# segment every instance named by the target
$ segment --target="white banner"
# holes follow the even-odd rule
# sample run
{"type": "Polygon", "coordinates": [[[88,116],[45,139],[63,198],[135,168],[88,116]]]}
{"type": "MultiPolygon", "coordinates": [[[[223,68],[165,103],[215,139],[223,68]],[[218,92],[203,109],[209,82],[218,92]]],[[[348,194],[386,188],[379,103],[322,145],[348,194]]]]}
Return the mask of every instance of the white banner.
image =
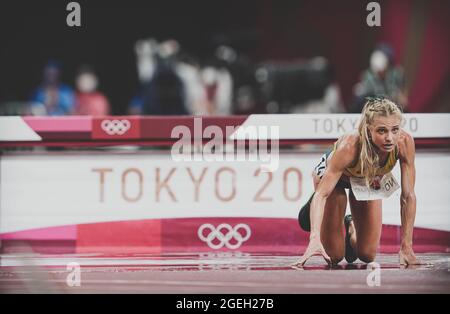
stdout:
{"type": "MultiPolygon", "coordinates": [[[[249,115],[247,120],[239,127],[243,129],[248,129],[252,127],[269,126],[279,126],[279,139],[335,139],[347,133],[356,132],[361,115],[359,114],[281,114],[273,115],[259,114],[249,115]]],[[[450,137],[450,114],[431,114],[403,114],[404,120],[402,124],[403,129],[409,133],[415,138],[446,138],[450,137]]],[[[254,139],[244,132],[240,138],[237,130],[231,138],[242,139],[246,137],[252,139],[254,139]]]]}
{"type": "MultiPolygon", "coordinates": [[[[1,172],[0,233],[47,227],[88,223],[156,218],[195,217],[267,217],[296,218],[299,209],[312,193],[313,188],[311,173],[322,154],[310,153],[280,153],[280,164],[278,170],[272,173],[265,173],[259,170],[259,163],[250,161],[216,162],[174,162],[167,153],[81,153],[70,154],[66,152],[59,154],[23,155],[5,155],[0,158],[1,172]]],[[[418,153],[416,161],[417,171],[416,194],[418,199],[416,226],[450,231],[450,196],[448,189],[450,174],[450,154],[418,153]]],[[[384,202],[384,223],[400,225],[399,190],[392,197],[384,202]]],[[[392,171],[400,183],[399,165],[392,171]]]]}

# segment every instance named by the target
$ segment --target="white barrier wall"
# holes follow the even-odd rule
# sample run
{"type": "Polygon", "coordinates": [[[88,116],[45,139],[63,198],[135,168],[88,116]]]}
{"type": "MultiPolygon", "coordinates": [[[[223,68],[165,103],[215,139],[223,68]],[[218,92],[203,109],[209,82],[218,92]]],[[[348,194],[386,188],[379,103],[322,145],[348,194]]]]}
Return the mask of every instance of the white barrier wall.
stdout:
{"type": "MultiPolygon", "coordinates": [[[[260,172],[258,163],[249,161],[215,162],[174,162],[168,153],[95,153],[89,152],[67,153],[61,154],[54,153],[35,155],[3,155],[0,160],[1,171],[0,176],[0,232],[4,233],[38,228],[98,222],[180,217],[271,217],[296,218],[300,207],[308,198],[312,192],[311,172],[321,155],[317,153],[296,153],[280,152],[279,169],[272,173],[260,172]]],[[[450,154],[417,152],[416,161],[417,172],[416,177],[417,211],[416,226],[439,230],[450,231],[450,194],[448,188],[450,181],[450,154]]],[[[399,190],[389,199],[383,202],[383,220],[385,224],[400,225],[399,190]]],[[[400,183],[400,175],[398,164],[393,172],[400,183]]]]}

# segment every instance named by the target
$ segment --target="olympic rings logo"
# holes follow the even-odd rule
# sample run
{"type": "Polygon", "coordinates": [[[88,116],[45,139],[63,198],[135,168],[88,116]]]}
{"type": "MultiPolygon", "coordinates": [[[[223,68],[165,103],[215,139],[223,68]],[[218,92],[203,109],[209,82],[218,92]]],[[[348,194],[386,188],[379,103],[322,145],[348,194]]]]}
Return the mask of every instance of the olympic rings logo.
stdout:
{"type": "Polygon", "coordinates": [[[225,246],[229,249],[236,249],[240,247],[242,243],[246,241],[250,238],[251,234],[250,227],[246,224],[241,223],[237,225],[233,228],[229,224],[223,223],[215,227],[211,224],[202,224],[198,230],[198,235],[201,240],[207,243],[210,248],[215,249],[219,249],[225,246]],[[205,237],[204,232],[205,230],[209,230],[208,234],[205,237]],[[227,231],[224,233],[221,231],[223,230],[227,231]]]}
{"type": "Polygon", "coordinates": [[[101,128],[109,135],[122,135],[126,133],[130,128],[131,124],[129,120],[103,120],[101,123],[101,128]]]}

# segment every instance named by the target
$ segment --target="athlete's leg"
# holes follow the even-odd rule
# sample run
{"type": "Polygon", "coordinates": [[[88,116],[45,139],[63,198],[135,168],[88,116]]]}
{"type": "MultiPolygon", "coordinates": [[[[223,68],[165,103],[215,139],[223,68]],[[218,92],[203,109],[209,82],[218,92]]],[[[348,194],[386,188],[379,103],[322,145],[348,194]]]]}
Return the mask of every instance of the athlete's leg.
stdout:
{"type": "MultiPolygon", "coordinates": [[[[321,229],[321,241],[327,253],[330,257],[333,264],[337,264],[343,259],[345,251],[345,240],[343,219],[345,214],[347,203],[347,196],[344,188],[336,187],[335,188],[328,198],[325,205],[323,219],[321,229]]],[[[318,182],[315,177],[314,182],[316,187],[318,182]]]]}
{"type": "Polygon", "coordinates": [[[352,247],[356,250],[358,258],[365,263],[369,263],[374,261],[379,245],[381,235],[382,221],[382,200],[366,201],[357,201],[352,192],[350,190],[350,205],[354,224],[350,225],[349,231],[351,234],[351,239],[352,247]]]}

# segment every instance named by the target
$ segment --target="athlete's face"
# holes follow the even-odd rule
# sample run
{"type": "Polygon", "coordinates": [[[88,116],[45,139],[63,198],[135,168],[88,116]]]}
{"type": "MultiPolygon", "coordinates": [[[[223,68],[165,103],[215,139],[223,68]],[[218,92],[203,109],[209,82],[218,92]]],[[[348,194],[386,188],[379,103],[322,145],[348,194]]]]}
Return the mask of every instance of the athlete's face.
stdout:
{"type": "Polygon", "coordinates": [[[375,118],[373,122],[369,127],[369,131],[371,136],[372,143],[377,147],[379,151],[387,153],[395,149],[396,144],[397,145],[400,132],[400,124],[401,120],[397,115],[393,115],[386,117],[380,116],[375,118]]]}

